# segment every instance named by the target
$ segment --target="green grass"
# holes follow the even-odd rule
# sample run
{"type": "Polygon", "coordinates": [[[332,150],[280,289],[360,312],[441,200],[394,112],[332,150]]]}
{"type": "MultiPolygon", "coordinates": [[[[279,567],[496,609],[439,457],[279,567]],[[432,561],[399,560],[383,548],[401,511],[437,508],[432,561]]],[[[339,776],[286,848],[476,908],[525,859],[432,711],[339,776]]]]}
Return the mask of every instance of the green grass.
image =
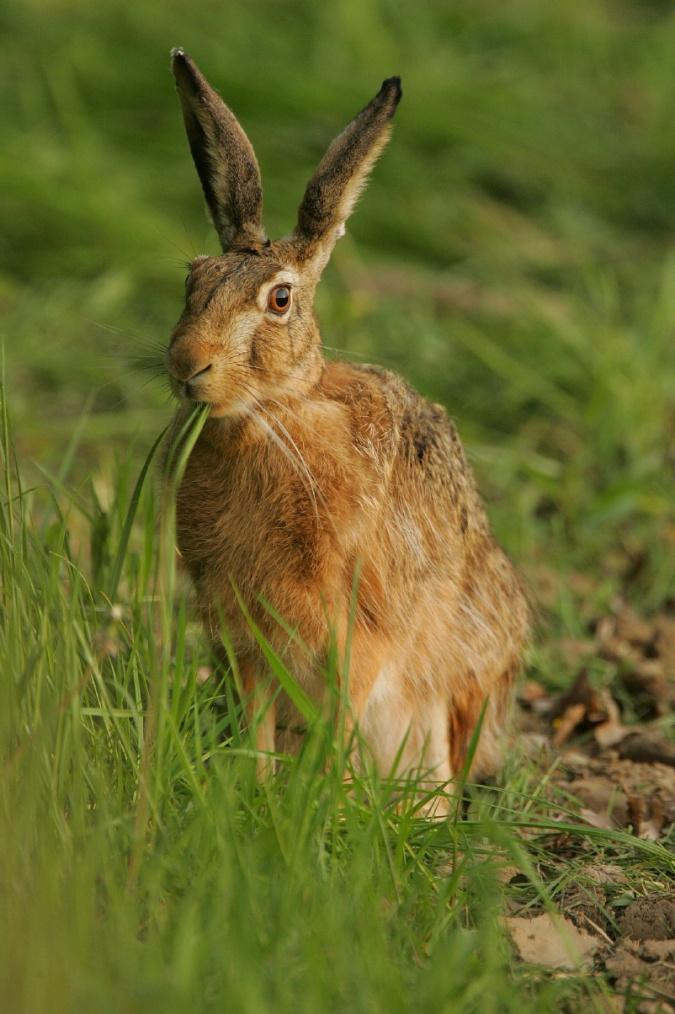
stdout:
{"type": "MultiPolygon", "coordinates": [[[[1,989],[10,1010],[208,1010],[265,1011],[554,1010],[567,1000],[599,1010],[604,985],[579,975],[560,980],[513,967],[499,919],[503,900],[496,871],[514,862],[524,873],[516,892],[522,906],[555,908],[555,896],[576,878],[574,862],[558,867],[552,882],[546,884],[547,837],[569,827],[541,793],[541,784],[524,760],[513,762],[503,788],[476,795],[467,820],[462,814],[460,787],[449,822],[422,820],[402,786],[357,774],[346,789],[329,724],[315,719],[299,760],[281,757],[278,779],[263,788],[255,780],[255,752],[238,730],[238,709],[229,684],[199,683],[198,668],[207,662],[200,632],[191,619],[183,588],[173,597],[173,556],[156,533],[154,496],[147,486],[137,504],[138,518],[121,576],[117,608],[112,610],[104,589],[115,583],[117,555],[134,502],[129,474],[121,471],[105,529],[87,522],[81,527],[95,539],[96,584],[80,570],[75,501],[65,515],[36,492],[21,492],[10,476],[3,507],[2,575],[4,588],[1,725],[4,762],[0,777],[1,872],[3,924],[1,989]]],[[[570,832],[580,849],[662,878],[672,872],[672,852],[665,846],[579,826],[571,816],[570,832]]]]}
{"type": "Polygon", "coordinates": [[[528,761],[513,757],[498,789],[476,793],[468,818],[434,826],[397,810],[395,789],[366,776],[346,795],[327,729],[317,725],[299,762],[284,761],[274,786],[257,788],[249,744],[239,736],[228,686],[196,681],[207,651],[180,578],[172,596],[171,554],[160,546],[152,481],[134,498],[140,468],[171,413],[164,385],[133,364],[163,344],[180,312],[185,260],[217,246],[205,219],[168,68],[168,50],[179,43],[189,49],[240,116],[261,158],[269,232],[287,232],[306,180],[330,139],[393,72],[402,74],[404,91],[393,138],[325,276],[318,305],[326,344],[399,370],[456,417],[497,531],[535,591],[547,584],[529,673],[552,686],[570,682],[551,644],[560,635],[576,636],[620,592],[648,613],[673,598],[675,582],[675,15],[668,4],[607,0],[416,5],[414,12],[392,0],[198,5],[107,2],[9,0],[0,13],[4,34],[0,162],[0,301],[6,376],[3,433],[4,482],[0,536],[0,884],[2,997],[10,1010],[378,1010],[533,1011],[600,1006],[603,984],[584,975],[559,978],[515,964],[498,921],[509,893],[528,906],[555,906],[589,857],[621,863],[637,891],[673,882],[668,847],[578,828],[571,836],[577,851],[562,862],[550,853],[553,809],[528,761]],[[506,891],[494,873],[504,861],[521,866],[522,880],[506,891]]]}

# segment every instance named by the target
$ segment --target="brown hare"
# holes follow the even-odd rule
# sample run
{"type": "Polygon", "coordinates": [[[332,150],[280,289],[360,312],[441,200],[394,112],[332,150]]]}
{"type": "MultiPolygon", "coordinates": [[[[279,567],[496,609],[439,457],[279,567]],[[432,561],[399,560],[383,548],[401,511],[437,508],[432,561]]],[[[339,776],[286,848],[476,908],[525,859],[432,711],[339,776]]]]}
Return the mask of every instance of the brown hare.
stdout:
{"type": "Polygon", "coordinates": [[[325,361],[313,301],[316,285],[374,164],[388,140],[401,89],[399,77],[387,78],[376,96],[331,144],[304,192],[293,233],[271,242],[262,227],[262,180],[252,146],[235,117],[182,49],[175,49],[171,60],[190,148],[224,254],[198,257],[190,264],[185,308],[171,338],[166,361],[172,387],[182,402],[173,430],[176,434],[194,402],[209,405],[209,417],[191,453],[177,495],[177,541],[193,582],[201,617],[217,650],[223,622],[237,655],[249,716],[264,715],[254,726],[262,776],[290,704],[274,685],[249,623],[252,618],[314,702],[326,697],[326,660],[330,644],[337,644],[338,676],[348,698],[350,716],[382,774],[422,774],[428,785],[443,785],[462,769],[474,730],[485,705],[483,724],[471,771],[486,776],[498,768],[502,733],[527,629],[526,604],[510,562],[494,540],[454,425],[440,405],[428,403],[397,375],[375,366],[325,361]]]}

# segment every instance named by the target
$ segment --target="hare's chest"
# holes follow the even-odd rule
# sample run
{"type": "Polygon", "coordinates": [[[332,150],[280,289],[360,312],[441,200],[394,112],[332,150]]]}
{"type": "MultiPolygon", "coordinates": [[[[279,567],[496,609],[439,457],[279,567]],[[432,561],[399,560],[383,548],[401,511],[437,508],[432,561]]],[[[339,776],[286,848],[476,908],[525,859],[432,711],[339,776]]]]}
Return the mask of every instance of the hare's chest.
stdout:
{"type": "Polygon", "coordinates": [[[179,549],[193,578],[203,588],[234,583],[242,590],[266,594],[290,576],[297,578],[308,575],[317,566],[318,546],[323,528],[317,505],[316,491],[297,476],[279,468],[267,456],[243,453],[222,459],[198,445],[188,464],[177,499],[177,536],[179,549]]]}

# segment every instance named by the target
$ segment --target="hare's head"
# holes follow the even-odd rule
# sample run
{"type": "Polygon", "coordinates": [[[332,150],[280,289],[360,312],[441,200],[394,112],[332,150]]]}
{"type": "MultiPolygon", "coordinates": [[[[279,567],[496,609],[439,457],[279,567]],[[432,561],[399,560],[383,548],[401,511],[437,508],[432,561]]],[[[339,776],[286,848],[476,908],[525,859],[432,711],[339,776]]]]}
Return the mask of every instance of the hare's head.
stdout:
{"type": "Polygon", "coordinates": [[[391,119],[402,94],[398,77],[386,80],[377,95],[332,143],[306,189],[293,233],[275,242],[267,239],[262,223],[262,184],[255,154],[238,121],[182,49],[172,51],[172,63],[190,147],[213,222],[224,250],[222,256],[200,256],[192,262],[186,282],[186,306],[172,336],[166,360],[174,392],[184,399],[210,404],[214,415],[237,414],[267,398],[306,390],[319,377],[322,362],[319,334],[313,311],[314,289],[374,163],[389,137],[391,119]]]}

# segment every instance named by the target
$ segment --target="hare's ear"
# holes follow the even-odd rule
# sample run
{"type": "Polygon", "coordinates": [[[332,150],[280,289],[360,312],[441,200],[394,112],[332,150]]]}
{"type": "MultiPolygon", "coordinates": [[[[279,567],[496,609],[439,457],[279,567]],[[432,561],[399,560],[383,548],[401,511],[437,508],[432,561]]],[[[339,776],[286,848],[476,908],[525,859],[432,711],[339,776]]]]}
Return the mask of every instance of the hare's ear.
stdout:
{"type": "Polygon", "coordinates": [[[224,250],[233,245],[257,244],[266,240],[262,223],[262,188],[260,172],[252,146],[234,115],[206,80],[190,57],[180,48],[171,51],[172,69],[175,78],[191,152],[214,224],[224,250]]]}
{"type": "Polygon", "coordinates": [[[307,187],[299,209],[294,239],[302,258],[316,261],[319,272],[323,269],[338,238],[344,234],[345,223],[366,183],[370,171],[389,138],[391,131],[390,123],[402,94],[399,76],[384,81],[379,92],[331,144],[307,187]]]}

